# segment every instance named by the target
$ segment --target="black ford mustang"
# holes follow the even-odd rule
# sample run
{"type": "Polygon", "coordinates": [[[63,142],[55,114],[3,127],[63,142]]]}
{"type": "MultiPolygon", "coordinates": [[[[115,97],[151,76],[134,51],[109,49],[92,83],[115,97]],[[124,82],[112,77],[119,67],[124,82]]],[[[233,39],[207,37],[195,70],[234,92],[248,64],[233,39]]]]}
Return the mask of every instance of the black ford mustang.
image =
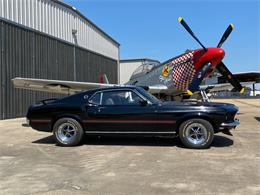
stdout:
{"type": "Polygon", "coordinates": [[[131,86],[127,87],[120,87],[96,89],[83,92],[57,100],[45,100],[29,108],[27,118],[32,128],[42,131],[53,132],[55,138],[58,144],[64,146],[74,146],[79,144],[85,134],[97,134],[101,135],[108,134],[147,135],[151,136],[162,135],[171,136],[178,135],[185,146],[191,148],[205,148],[209,147],[213,139],[215,133],[228,130],[239,125],[239,121],[234,118],[238,110],[237,107],[231,104],[213,103],[197,102],[162,102],[140,87],[131,86]]]}

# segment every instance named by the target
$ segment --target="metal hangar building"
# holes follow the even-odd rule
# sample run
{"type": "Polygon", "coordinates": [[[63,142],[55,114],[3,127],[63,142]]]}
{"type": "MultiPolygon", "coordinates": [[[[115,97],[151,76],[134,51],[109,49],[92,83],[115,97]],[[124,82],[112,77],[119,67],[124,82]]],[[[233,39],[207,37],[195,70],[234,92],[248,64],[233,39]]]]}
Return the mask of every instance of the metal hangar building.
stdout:
{"type": "Polygon", "coordinates": [[[4,119],[25,116],[27,110],[29,105],[39,100],[46,98],[52,98],[58,96],[53,94],[15,89],[11,82],[11,78],[18,77],[80,81],[97,82],[101,74],[106,73],[110,81],[114,83],[118,83],[119,71],[119,43],[102,30],[73,7],[60,1],[54,0],[0,0],[0,80],[0,119],[4,119]]]}

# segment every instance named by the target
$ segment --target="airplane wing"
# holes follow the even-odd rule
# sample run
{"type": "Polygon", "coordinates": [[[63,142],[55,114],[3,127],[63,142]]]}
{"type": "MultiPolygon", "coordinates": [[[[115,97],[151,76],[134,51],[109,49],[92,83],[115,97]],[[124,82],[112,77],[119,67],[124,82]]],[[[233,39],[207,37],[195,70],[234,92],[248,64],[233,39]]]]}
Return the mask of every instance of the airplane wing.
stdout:
{"type": "Polygon", "coordinates": [[[41,79],[25,78],[21,78],[17,77],[17,78],[12,79],[13,85],[14,83],[15,88],[27,89],[36,91],[40,91],[56,93],[63,94],[73,94],[80,91],[92,89],[97,88],[108,87],[112,87],[116,86],[115,84],[99,83],[81,82],[71,81],[55,80],[41,79]]]}
{"type": "MultiPolygon", "coordinates": [[[[80,82],[74,81],[54,80],[42,79],[26,78],[22,78],[18,77],[13,79],[12,80],[15,88],[25,89],[37,91],[49,92],[63,94],[73,94],[80,91],[93,89],[98,88],[112,87],[121,86],[127,86],[125,85],[114,84],[104,83],[80,82]]],[[[168,89],[166,86],[162,85],[157,85],[153,86],[141,86],[144,88],[148,91],[153,94],[158,93],[162,93],[162,92],[167,90],[168,89]]]]}
{"type": "MultiPolygon", "coordinates": [[[[232,90],[234,87],[229,83],[224,83],[222,84],[203,85],[200,85],[200,90],[203,90],[207,92],[216,92],[221,91],[232,90]]],[[[256,82],[241,82],[241,85],[244,86],[249,86],[255,83],[256,82]]]]}

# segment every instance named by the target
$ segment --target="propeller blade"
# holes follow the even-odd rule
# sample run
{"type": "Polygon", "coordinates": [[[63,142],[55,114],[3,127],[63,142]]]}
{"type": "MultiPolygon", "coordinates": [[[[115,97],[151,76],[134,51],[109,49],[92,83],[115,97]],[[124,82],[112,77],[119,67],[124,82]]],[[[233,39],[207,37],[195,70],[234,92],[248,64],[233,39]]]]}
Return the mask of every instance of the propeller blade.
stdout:
{"type": "Polygon", "coordinates": [[[208,50],[206,48],[199,40],[195,35],[187,24],[182,17],[179,17],[178,20],[182,25],[189,33],[202,47],[204,50],[208,50]]]}
{"type": "Polygon", "coordinates": [[[221,62],[217,65],[217,69],[224,77],[235,89],[241,93],[245,92],[244,91],[244,88],[240,83],[236,77],[230,72],[223,62],[221,62]]]}
{"type": "Polygon", "coordinates": [[[193,78],[190,84],[189,85],[189,89],[186,91],[189,96],[193,95],[193,93],[199,90],[199,87],[201,83],[205,77],[208,71],[212,64],[209,62],[207,63],[206,63],[202,66],[200,68],[196,73],[193,78]]]}
{"type": "Polygon", "coordinates": [[[226,40],[227,39],[234,28],[234,25],[231,23],[228,27],[224,33],[217,46],[219,49],[222,45],[226,40]]]}

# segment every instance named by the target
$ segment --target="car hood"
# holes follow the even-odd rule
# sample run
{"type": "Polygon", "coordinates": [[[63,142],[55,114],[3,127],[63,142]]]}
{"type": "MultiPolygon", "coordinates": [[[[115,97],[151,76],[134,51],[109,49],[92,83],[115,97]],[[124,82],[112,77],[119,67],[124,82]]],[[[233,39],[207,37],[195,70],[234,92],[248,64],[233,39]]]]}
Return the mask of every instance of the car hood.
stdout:
{"type": "Polygon", "coordinates": [[[203,105],[209,107],[216,107],[224,109],[227,111],[232,112],[236,112],[240,109],[238,107],[233,104],[227,103],[211,102],[204,102],[203,105]]]}
{"type": "Polygon", "coordinates": [[[164,107],[173,107],[171,106],[177,107],[181,106],[182,107],[197,108],[205,108],[205,107],[213,109],[222,109],[228,112],[236,112],[238,111],[238,107],[233,104],[226,103],[210,102],[203,102],[195,101],[185,102],[169,101],[170,102],[166,101],[168,102],[163,102],[162,105],[164,107]]]}

